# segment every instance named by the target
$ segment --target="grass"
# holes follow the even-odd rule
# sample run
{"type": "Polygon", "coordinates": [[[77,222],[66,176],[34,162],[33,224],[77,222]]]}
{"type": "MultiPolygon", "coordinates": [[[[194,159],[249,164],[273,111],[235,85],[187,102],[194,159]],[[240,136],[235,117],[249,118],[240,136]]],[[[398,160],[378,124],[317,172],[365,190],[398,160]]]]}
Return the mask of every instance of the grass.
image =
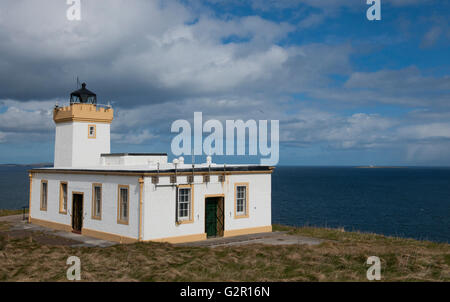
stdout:
{"type": "MultiPolygon", "coordinates": [[[[294,245],[283,246],[250,245],[216,248],[182,247],[161,243],[140,243],[125,245],[118,245],[106,248],[78,248],[63,246],[54,246],[41,244],[28,238],[17,239],[0,236],[0,281],[66,281],[66,261],[69,256],[78,256],[81,260],[82,281],[366,281],[367,257],[378,256],[381,260],[382,272],[382,281],[450,281],[450,244],[420,241],[333,229],[306,227],[297,228],[281,226],[274,226],[274,230],[283,230],[295,234],[325,239],[325,242],[317,246],[294,245]]],[[[0,223],[0,232],[8,229],[7,223],[0,223]]]]}
{"type": "MultiPolygon", "coordinates": [[[[16,210],[10,210],[4,209],[0,209],[0,217],[6,216],[17,215],[24,213],[22,209],[16,210]]],[[[28,213],[28,209],[25,209],[26,213],[28,213]]]]}

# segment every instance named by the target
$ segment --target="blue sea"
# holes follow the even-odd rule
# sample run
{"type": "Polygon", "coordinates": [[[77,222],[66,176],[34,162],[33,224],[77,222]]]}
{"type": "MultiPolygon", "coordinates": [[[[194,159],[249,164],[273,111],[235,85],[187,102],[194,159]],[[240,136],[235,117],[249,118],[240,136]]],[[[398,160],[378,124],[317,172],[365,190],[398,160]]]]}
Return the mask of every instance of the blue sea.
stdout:
{"type": "MultiPolygon", "coordinates": [[[[277,167],[273,173],[272,184],[272,217],[273,223],[301,226],[342,227],[349,231],[353,230],[444,242],[450,242],[450,168],[418,168],[414,167],[398,168],[317,167],[277,167]]],[[[31,167],[0,167],[0,208],[13,209],[28,205],[29,184],[27,170],[31,167]]]]}

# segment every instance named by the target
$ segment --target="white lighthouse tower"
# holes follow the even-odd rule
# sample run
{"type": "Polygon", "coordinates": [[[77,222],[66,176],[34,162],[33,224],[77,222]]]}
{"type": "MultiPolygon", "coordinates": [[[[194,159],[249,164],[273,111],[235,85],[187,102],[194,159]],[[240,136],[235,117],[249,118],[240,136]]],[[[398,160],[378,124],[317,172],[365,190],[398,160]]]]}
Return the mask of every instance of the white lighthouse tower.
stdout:
{"type": "Polygon", "coordinates": [[[70,101],[70,105],[66,107],[55,107],[53,114],[53,118],[56,125],[54,165],[55,168],[67,168],[97,166],[101,164],[100,159],[102,154],[110,153],[110,125],[113,119],[114,111],[111,107],[106,108],[97,106],[97,99],[96,94],[86,89],[86,84],[82,83],[82,88],[71,93],[70,101]]]}

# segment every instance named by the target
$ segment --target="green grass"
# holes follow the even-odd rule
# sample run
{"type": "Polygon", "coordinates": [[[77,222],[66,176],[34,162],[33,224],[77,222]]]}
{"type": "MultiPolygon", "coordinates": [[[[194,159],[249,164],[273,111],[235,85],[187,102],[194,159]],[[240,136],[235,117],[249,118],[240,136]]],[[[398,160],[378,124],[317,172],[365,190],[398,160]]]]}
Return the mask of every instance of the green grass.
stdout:
{"type": "MultiPolygon", "coordinates": [[[[22,209],[18,210],[14,210],[0,209],[0,217],[6,216],[17,215],[24,213],[22,209]]],[[[25,209],[26,213],[28,213],[28,209],[25,209]]]]}
{"type": "MultiPolygon", "coordinates": [[[[340,229],[304,227],[298,228],[282,226],[274,226],[274,230],[283,230],[293,234],[324,239],[325,243],[315,246],[298,245],[282,246],[250,245],[212,248],[196,247],[183,247],[162,243],[138,243],[126,245],[118,245],[107,248],[78,248],[42,245],[28,238],[18,239],[0,239],[0,280],[9,281],[66,281],[67,258],[73,255],[81,258],[82,281],[367,281],[366,272],[369,266],[365,263],[369,256],[378,256],[381,260],[381,271],[382,281],[450,281],[450,245],[446,244],[355,232],[346,232],[340,229]]],[[[4,231],[7,227],[5,223],[0,223],[0,230],[4,231]]]]}

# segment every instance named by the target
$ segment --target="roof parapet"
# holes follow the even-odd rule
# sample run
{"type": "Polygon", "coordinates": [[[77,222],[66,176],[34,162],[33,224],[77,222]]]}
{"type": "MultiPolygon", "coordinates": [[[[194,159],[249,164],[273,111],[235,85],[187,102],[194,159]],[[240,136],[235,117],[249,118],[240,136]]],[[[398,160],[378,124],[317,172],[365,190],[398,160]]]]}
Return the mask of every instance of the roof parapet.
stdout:
{"type": "Polygon", "coordinates": [[[114,111],[111,107],[107,108],[98,106],[95,104],[77,103],[73,103],[68,106],[64,107],[55,107],[53,111],[53,118],[55,123],[59,123],[76,121],[81,122],[111,123],[114,117],[114,111]]]}

